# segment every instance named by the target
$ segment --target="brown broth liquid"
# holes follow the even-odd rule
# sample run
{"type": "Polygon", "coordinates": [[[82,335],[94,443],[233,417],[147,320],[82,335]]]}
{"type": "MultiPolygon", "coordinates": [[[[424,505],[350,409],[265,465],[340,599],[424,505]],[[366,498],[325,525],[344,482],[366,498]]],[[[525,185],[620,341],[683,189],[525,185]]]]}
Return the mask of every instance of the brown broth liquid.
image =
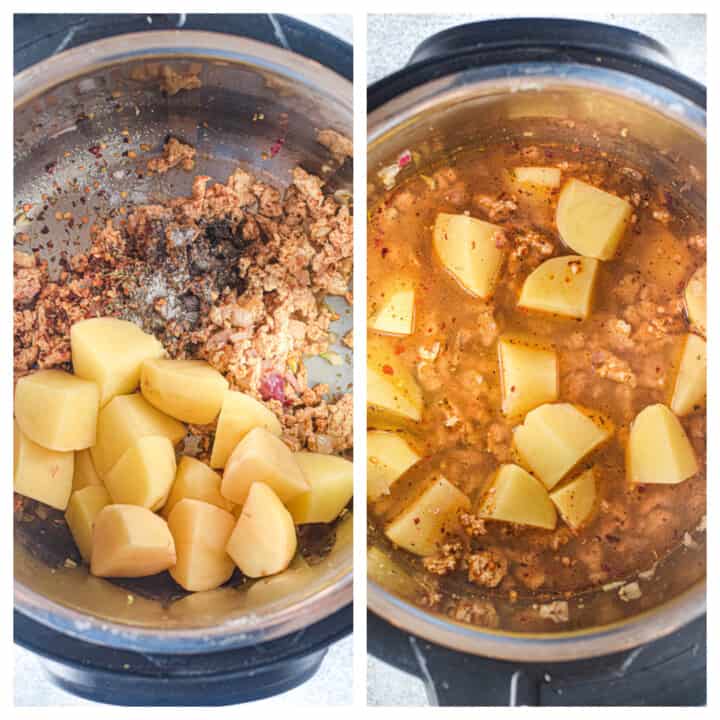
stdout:
{"type": "MultiPolygon", "coordinates": [[[[463,151],[423,175],[411,175],[371,209],[368,228],[368,311],[371,315],[390,287],[405,279],[416,287],[414,331],[411,336],[395,337],[369,332],[369,349],[378,343],[391,352],[414,374],[424,392],[423,421],[399,429],[424,458],[393,486],[390,497],[369,507],[370,542],[389,547],[381,530],[438,471],[464,491],[476,506],[494,469],[505,462],[517,462],[512,449],[512,424],[502,415],[497,342],[500,335],[522,333],[559,352],[560,402],[576,403],[607,414],[617,426],[612,442],[587,457],[572,475],[595,465],[601,502],[592,520],[575,534],[559,519],[555,532],[486,521],[487,535],[473,540],[475,550],[498,547],[510,561],[507,575],[494,590],[482,589],[482,595],[569,597],[644,571],[681,544],[686,532],[693,530],[705,514],[705,409],[680,419],[697,453],[701,471],[694,477],[676,486],[650,485],[631,487],[625,475],[625,449],[630,421],[647,405],[669,401],[676,355],[689,326],[682,299],[687,278],[705,262],[704,219],[660,182],[626,166],[626,161],[580,146],[526,144],[463,151]],[[559,190],[536,193],[514,186],[507,171],[515,166],[562,166],[562,184],[572,176],[630,200],[635,207],[634,218],[613,260],[601,263],[590,318],[579,321],[518,309],[517,301],[524,278],[548,257],[574,253],[561,242],[554,220],[559,190]],[[500,225],[506,233],[508,255],[493,297],[485,302],[466,292],[442,266],[432,250],[432,229],[438,212],[463,213],[500,225]],[[604,377],[612,357],[631,375],[604,377]],[[432,363],[420,357],[437,343],[440,351],[432,363]],[[518,207],[510,212],[501,203],[511,199],[518,207]]],[[[470,584],[464,568],[437,579],[439,591],[476,595],[480,589],[470,584]]],[[[423,572],[421,560],[402,550],[393,550],[394,557],[419,574],[423,572]]],[[[368,428],[382,426],[371,415],[368,428]]]]}

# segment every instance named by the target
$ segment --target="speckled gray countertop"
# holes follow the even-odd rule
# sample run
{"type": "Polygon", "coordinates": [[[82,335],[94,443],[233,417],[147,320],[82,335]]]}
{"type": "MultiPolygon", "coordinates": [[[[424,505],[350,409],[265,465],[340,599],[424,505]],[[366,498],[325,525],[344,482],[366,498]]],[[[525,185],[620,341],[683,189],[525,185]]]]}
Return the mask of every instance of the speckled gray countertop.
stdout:
{"type": "MultiPolygon", "coordinates": [[[[253,709],[270,706],[331,705],[346,705],[352,703],[352,636],[332,645],[319,671],[310,681],[295,689],[276,697],[248,704],[244,707],[253,709]]],[[[79,698],[55,687],[48,678],[37,656],[16,646],[14,657],[14,698],[16,706],[72,706],[97,704],[79,698]]],[[[317,15],[309,16],[297,15],[295,17],[330,32],[348,42],[352,42],[352,18],[348,15],[317,15]]]]}
{"type": "MultiPolygon", "coordinates": [[[[485,15],[372,15],[368,16],[367,77],[369,84],[403,67],[419,43],[428,37],[444,29],[468,22],[509,17],[501,14],[485,15]]],[[[706,30],[705,17],[701,15],[646,15],[596,14],[586,13],[562,17],[598,21],[629,28],[653,37],[665,45],[672,53],[677,69],[700,82],[705,83],[706,73],[706,30]]],[[[413,676],[400,671],[373,657],[368,658],[368,705],[426,706],[428,702],[422,682],[413,676]]],[[[535,16],[552,17],[552,13],[540,13],[535,16]]]]}

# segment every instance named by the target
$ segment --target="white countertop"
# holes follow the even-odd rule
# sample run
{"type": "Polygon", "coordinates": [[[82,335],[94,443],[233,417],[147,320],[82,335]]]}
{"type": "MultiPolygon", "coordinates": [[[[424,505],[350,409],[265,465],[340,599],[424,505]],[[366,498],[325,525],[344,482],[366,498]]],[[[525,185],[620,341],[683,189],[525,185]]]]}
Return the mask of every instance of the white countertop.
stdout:
{"type": "MultiPolygon", "coordinates": [[[[367,68],[368,84],[373,82],[403,67],[418,44],[426,38],[446,28],[469,22],[507,17],[501,14],[487,15],[370,15],[368,19],[367,68]]],[[[706,72],[706,51],[705,18],[701,15],[630,15],[585,13],[563,17],[575,19],[593,20],[630,28],[653,37],[665,45],[675,57],[677,69],[700,82],[705,84],[706,72]]],[[[400,671],[373,657],[368,657],[368,705],[386,705],[415,706],[428,704],[423,682],[413,676],[400,671]]],[[[552,17],[553,13],[538,13],[538,17],[552,17]]]]}

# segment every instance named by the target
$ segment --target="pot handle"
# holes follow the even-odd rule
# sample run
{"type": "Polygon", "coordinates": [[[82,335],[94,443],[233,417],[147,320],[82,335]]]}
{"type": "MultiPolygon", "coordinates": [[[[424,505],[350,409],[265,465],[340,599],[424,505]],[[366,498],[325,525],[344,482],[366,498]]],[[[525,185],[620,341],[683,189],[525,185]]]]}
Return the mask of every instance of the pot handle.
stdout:
{"type": "Polygon", "coordinates": [[[596,22],[555,18],[513,18],[469,23],[450,28],[433,35],[421,42],[411,56],[408,65],[469,50],[486,49],[537,48],[560,50],[571,47],[601,53],[607,52],[620,53],[634,59],[650,61],[675,67],[675,60],[669,49],[655,39],[630,29],[596,22]]]}

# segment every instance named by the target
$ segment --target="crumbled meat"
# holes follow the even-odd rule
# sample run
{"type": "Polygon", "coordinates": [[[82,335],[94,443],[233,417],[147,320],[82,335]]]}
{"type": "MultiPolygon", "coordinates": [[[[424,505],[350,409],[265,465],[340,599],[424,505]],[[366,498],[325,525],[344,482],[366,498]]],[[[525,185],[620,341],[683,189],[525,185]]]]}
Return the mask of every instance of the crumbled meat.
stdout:
{"type": "Polygon", "coordinates": [[[508,570],[508,561],[505,555],[500,551],[496,549],[490,549],[468,555],[466,559],[468,567],[468,577],[469,581],[475,584],[491,588],[497,587],[507,574],[508,570]]]}
{"type": "Polygon", "coordinates": [[[484,520],[478,516],[468,513],[461,513],[459,517],[460,524],[466,534],[471,538],[486,535],[487,531],[484,520]]]}
{"type": "Polygon", "coordinates": [[[445,543],[437,555],[423,558],[423,565],[427,571],[433,574],[443,576],[455,570],[462,556],[463,547],[461,543],[445,543]]]}
{"type": "Polygon", "coordinates": [[[637,379],[629,364],[625,361],[610,352],[602,350],[598,350],[592,353],[592,365],[595,372],[599,377],[611,380],[618,383],[626,384],[633,388],[637,386],[637,379]]]}
{"type": "Polygon", "coordinates": [[[495,607],[489,600],[475,599],[459,599],[453,601],[449,606],[447,610],[447,614],[458,621],[487,628],[494,629],[498,627],[500,622],[498,613],[495,607]]]}
{"type": "Polygon", "coordinates": [[[507,220],[518,208],[517,203],[510,199],[506,198],[494,198],[490,196],[482,194],[478,194],[473,197],[474,205],[484,211],[489,219],[494,222],[499,222],[507,220]]]}
{"type": "Polygon", "coordinates": [[[334,130],[328,129],[324,129],[317,132],[317,141],[322,145],[328,149],[338,164],[342,164],[346,158],[353,156],[353,145],[352,140],[334,130]]]}
{"type": "Polygon", "coordinates": [[[164,145],[162,156],[150,159],[147,163],[147,167],[148,171],[162,174],[177,166],[181,166],[183,170],[189,171],[193,170],[195,163],[196,149],[175,138],[169,138],[164,145]]]}
{"type": "Polygon", "coordinates": [[[569,618],[569,607],[567,601],[556,601],[545,604],[539,606],[538,611],[540,618],[550,620],[557,624],[561,623],[568,622],[569,618]]]}

